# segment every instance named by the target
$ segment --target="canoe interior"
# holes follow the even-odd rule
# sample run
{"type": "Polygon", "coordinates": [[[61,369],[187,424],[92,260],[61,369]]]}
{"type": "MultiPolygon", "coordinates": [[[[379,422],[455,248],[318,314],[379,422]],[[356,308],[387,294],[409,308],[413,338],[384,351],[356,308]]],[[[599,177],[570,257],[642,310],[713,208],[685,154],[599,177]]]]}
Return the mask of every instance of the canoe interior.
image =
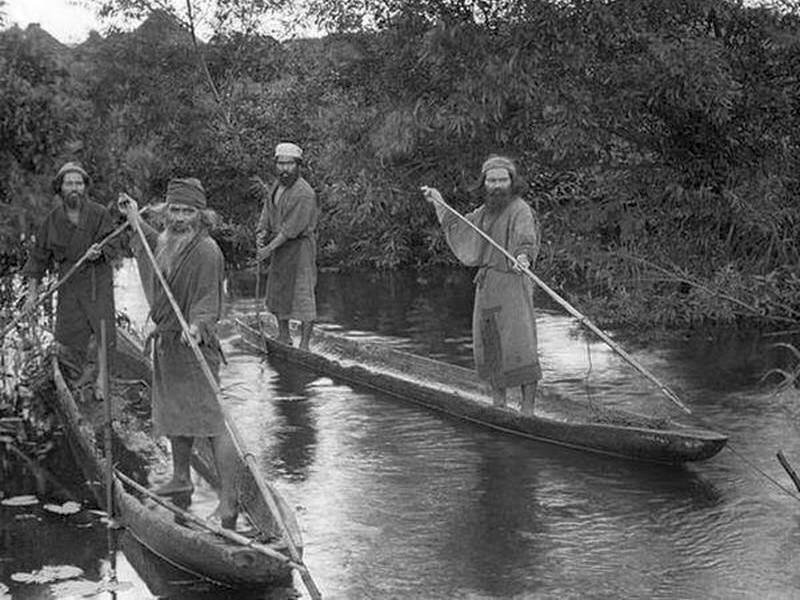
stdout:
{"type": "MultiPolygon", "coordinates": [[[[115,518],[123,524],[128,533],[155,555],[188,574],[220,587],[242,589],[281,585],[291,580],[291,570],[286,563],[250,548],[232,543],[193,524],[179,523],[175,515],[148,499],[126,490],[119,481],[114,481],[115,518]]],[[[152,486],[154,474],[169,471],[168,442],[155,439],[150,435],[149,400],[150,367],[136,339],[120,330],[113,365],[114,375],[111,392],[114,433],[112,450],[116,467],[144,486],[152,486]]],[[[70,390],[54,357],[52,362],[54,390],[44,398],[52,402],[65,427],[70,447],[98,504],[105,506],[104,412],[102,403],[89,396],[70,390]]],[[[287,556],[288,550],[280,535],[280,529],[240,455],[236,480],[240,510],[239,531],[287,556]]],[[[192,466],[214,486],[216,479],[209,442],[197,440],[192,466]]],[[[302,552],[302,538],[294,513],[276,490],[267,484],[298,550],[302,552]]]]}
{"type": "Polygon", "coordinates": [[[513,434],[584,450],[638,460],[674,464],[707,459],[718,453],[728,440],[726,436],[691,422],[678,421],[667,417],[656,417],[605,407],[600,403],[575,400],[551,389],[542,388],[536,403],[536,415],[528,417],[512,409],[500,409],[492,405],[487,385],[471,370],[398,350],[383,343],[354,338],[315,327],[309,352],[276,341],[277,324],[272,315],[262,315],[260,325],[253,319],[237,321],[242,342],[252,349],[264,352],[350,382],[366,386],[456,417],[513,434]]]}

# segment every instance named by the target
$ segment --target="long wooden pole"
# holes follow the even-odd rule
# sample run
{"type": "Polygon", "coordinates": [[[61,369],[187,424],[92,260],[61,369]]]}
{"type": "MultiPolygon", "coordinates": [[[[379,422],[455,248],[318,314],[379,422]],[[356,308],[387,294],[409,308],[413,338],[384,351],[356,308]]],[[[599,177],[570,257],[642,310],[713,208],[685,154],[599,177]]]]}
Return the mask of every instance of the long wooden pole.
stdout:
{"type": "MultiPolygon", "coordinates": [[[[143,245],[144,250],[163,289],[171,305],[192,350],[208,382],[215,394],[220,399],[220,403],[225,419],[225,423],[238,452],[243,458],[261,494],[265,499],[287,545],[292,561],[298,565],[303,565],[298,570],[312,598],[321,599],[322,595],[304,564],[290,532],[283,519],[271,492],[264,481],[256,465],[254,456],[250,453],[245,451],[243,440],[223,404],[220,397],[221,393],[219,386],[206,361],[194,337],[190,334],[188,325],[177,302],[174,297],[164,276],[157,264],[151,248],[137,218],[132,222],[143,245]]],[[[127,199],[132,200],[126,193],[127,199]]]]}
{"type": "Polygon", "coordinates": [[[100,342],[98,352],[99,392],[104,405],[105,418],[104,435],[105,482],[106,490],[106,510],[109,521],[109,526],[107,530],[107,540],[110,571],[110,578],[111,582],[116,582],[116,538],[114,532],[114,494],[112,432],[112,413],[109,378],[107,324],[105,319],[100,320],[100,342]]]}
{"type": "Polygon", "coordinates": [[[118,470],[114,470],[114,474],[122,483],[132,488],[178,516],[199,526],[205,530],[243,546],[249,547],[265,555],[283,562],[294,568],[303,570],[304,566],[293,562],[290,558],[278,551],[232,530],[223,528],[205,519],[199,517],[180,508],[165,498],[159,496],[150,490],[141,485],[118,470]]]}
{"type": "Polygon", "coordinates": [[[691,411],[680,399],[676,393],[658,379],[654,375],[623,349],[606,334],[538,277],[528,268],[523,266],[510,253],[487,234],[444,201],[432,195],[426,196],[441,205],[470,227],[507,258],[522,272],[581,323],[595,334],[613,350],[659,388],[662,393],[671,401],[685,412],[691,415],[691,411]]]}
{"type": "MultiPolygon", "coordinates": [[[[24,310],[5,326],[4,326],[0,335],[1,340],[24,318],[31,313],[47,298],[60,288],[88,259],[89,254],[93,247],[99,249],[116,237],[129,226],[127,222],[118,226],[118,227],[99,242],[88,249],[65,274],[60,280],[46,290],[40,293],[35,303],[26,310],[24,310]]],[[[139,211],[141,213],[150,208],[146,206],[139,211]]]]}
{"type": "Polygon", "coordinates": [[[105,419],[104,434],[105,471],[106,487],[106,509],[109,519],[113,519],[113,464],[112,441],[112,414],[109,390],[108,356],[107,351],[107,332],[106,319],[101,319],[100,324],[100,343],[98,353],[98,364],[100,388],[99,390],[104,406],[105,419]]]}

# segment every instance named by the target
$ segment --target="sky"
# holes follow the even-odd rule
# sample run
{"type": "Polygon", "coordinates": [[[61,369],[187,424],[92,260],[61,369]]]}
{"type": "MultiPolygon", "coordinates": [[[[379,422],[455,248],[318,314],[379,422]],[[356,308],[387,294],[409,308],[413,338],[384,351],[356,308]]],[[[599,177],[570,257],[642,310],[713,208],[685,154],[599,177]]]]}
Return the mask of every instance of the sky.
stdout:
{"type": "MultiPolygon", "coordinates": [[[[8,27],[14,23],[24,29],[31,23],[37,23],[45,30],[61,42],[69,45],[83,42],[92,29],[101,31],[102,27],[92,10],[86,8],[81,0],[5,0],[4,10],[8,27]]],[[[269,19],[263,26],[263,32],[279,39],[285,38],[287,34],[283,19],[269,19]]],[[[294,22],[294,34],[306,37],[315,37],[321,35],[320,31],[313,27],[303,27],[294,22]]],[[[202,38],[202,24],[198,35],[202,38]]]]}
{"type": "Polygon", "coordinates": [[[11,25],[15,23],[24,29],[31,23],[39,23],[41,27],[63,43],[70,44],[79,43],[85,40],[90,30],[94,29],[99,30],[100,25],[91,10],[75,4],[66,0],[6,0],[4,8],[7,24],[11,25]]]}

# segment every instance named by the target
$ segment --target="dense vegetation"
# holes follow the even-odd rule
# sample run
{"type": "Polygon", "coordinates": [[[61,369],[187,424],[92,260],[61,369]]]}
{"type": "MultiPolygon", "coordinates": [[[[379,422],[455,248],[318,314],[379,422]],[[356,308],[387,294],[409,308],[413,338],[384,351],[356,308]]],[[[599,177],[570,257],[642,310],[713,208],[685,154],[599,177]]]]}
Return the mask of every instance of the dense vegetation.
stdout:
{"type": "Polygon", "coordinates": [[[143,198],[157,198],[169,176],[199,173],[228,224],[219,234],[232,261],[240,261],[252,252],[252,226],[263,188],[254,178],[269,179],[271,150],[275,142],[292,138],[307,149],[307,172],[321,199],[320,263],[341,268],[391,269],[453,263],[430,209],[416,192],[421,184],[437,185],[458,209],[467,210],[479,201],[467,191],[488,151],[507,151],[517,156],[531,186],[527,198],[539,213],[545,242],[536,271],[591,315],[607,323],[689,325],[705,322],[778,323],[798,318],[800,114],[800,6],[787,1],[775,6],[753,6],[730,0],[581,0],[370,0],[308,0],[295,6],[331,33],[323,38],[278,42],[257,32],[257,18],[288,2],[206,1],[215,35],[195,48],[186,13],[147,12],[148,2],[97,0],[103,15],[148,19],[134,32],[94,36],[76,49],[57,51],[15,28],[0,32],[0,255],[5,267],[17,265],[24,254],[24,239],[50,202],[49,179],[61,159],[80,157],[95,177],[94,195],[107,201],[123,188],[143,198]]]}

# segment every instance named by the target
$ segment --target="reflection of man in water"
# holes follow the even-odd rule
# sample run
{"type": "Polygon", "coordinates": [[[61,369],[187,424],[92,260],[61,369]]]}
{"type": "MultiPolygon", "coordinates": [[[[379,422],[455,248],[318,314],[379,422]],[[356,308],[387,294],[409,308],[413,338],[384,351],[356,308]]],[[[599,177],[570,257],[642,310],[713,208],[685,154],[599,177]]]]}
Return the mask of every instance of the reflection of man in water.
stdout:
{"type": "MultiPolygon", "coordinates": [[[[522,394],[521,409],[524,414],[533,414],[536,391],[541,372],[538,357],[532,282],[498,250],[466,224],[441,205],[442,197],[437,189],[424,187],[423,192],[428,200],[435,203],[436,213],[451,249],[464,265],[478,267],[473,318],[473,342],[475,363],[480,376],[489,381],[495,405],[506,406],[506,388],[520,385],[522,394]]],[[[484,163],[480,171],[485,203],[465,217],[514,256],[519,264],[527,268],[536,260],[540,242],[539,227],[531,208],[520,195],[523,184],[512,161],[507,157],[492,155],[484,163]]]]}
{"type": "Polygon", "coordinates": [[[317,446],[317,423],[312,401],[309,397],[309,385],[318,379],[318,375],[306,369],[295,366],[284,361],[276,362],[272,365],[276,375],[272,382],[274,389],[272,396],[279,427],[275,433],[276,445],[275,453],[286,475],[292,479],[303,480],[307,477],[309,467],[314,462],[317,446]]]}
{"type": "Polygon", "coordinates": [[[316,230],[319,212],[315,193],[306,180],[299,175],[303,157],[302,149],[294,143],[281,143],[275,147],[275,166],[278,176],[276,183],[270,188],[262,210],[257,229],[257,257],[260,262],[272,256],[268,272],[266,300],[268,310],[274,314],[279,324],[279,340],[291,344],[289,319],[301,320],[301,333],[300,348],[308,349],[316,313],[315,290],[317,273],[316,268],[316,230]],[[262,245],[269,238],[269,243],[262,245]]]}

